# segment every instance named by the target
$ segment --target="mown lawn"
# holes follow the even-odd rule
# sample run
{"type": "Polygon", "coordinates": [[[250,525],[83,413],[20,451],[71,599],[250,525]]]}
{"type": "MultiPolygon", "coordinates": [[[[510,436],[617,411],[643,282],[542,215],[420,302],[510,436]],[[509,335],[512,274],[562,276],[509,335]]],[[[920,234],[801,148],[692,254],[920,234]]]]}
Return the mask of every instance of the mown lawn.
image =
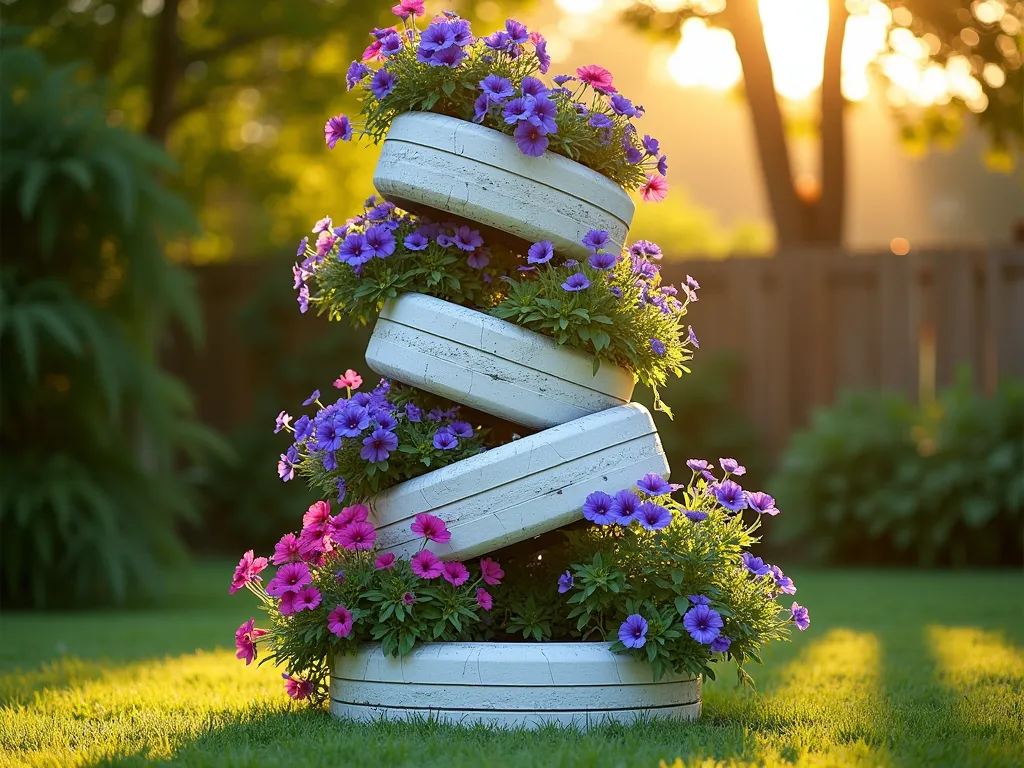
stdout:
{"type": "Polygon", "coordinates": [[[275,669],[246,667],[232,656],[233,629],[253,612],[249,593],[226,596],[231,564],[207,564],[194,569],[170,607],[154,611],[39,615],[3,614],[0,632],[0,764],[67,766],[168,761],[184,765],[445,766],[658,766],[660,761],[688,766],[1024,766],[1024,579],[1017,573],[795,572],[800,601],[811,608],[813,625],[806,633],[768,653],[765,668],[753,670],[760,694],[736,690],[731,672],[706,688],[704,718],[697,724],[641,724],[580,733],[552,729],[529,733],[450,728],[433,723],[366,726],[340,723],[287,700],[275,669]]]}

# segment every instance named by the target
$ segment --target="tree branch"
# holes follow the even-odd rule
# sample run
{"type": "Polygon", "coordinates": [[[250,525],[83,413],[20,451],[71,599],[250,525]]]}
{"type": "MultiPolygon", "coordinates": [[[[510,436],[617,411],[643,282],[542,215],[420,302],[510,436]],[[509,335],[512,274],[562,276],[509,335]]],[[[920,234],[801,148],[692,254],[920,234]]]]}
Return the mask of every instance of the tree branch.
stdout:
{"type": "Polygon", "coordinates": [[[150,117],[145,132],[162,144],[165,143],[172,119],[178,82],[183,71],[180,61],[180,42],[177,25],[179,0],[166,0],[156,26],[152,70],[151,107],[150,117]]]}
{"type": "Polygon", "coordinates": [[[848,15],[845,0],[829,0],[829,21],[824,55],[823,78],[821,90],[820,154],[821,196],[816,216],[814,236],[818,242],[840,245],[843,239],[846,187],[845,103],[841,88],[842,52],[848,15]]]}

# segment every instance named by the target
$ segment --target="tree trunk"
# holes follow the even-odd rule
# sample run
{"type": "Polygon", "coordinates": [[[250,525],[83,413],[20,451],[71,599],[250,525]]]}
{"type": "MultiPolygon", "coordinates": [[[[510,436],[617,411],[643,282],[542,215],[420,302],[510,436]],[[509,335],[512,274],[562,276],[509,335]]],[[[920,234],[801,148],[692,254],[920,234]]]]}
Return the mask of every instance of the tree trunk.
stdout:
{"type": "Polygon", "coordinates": [[[169,130],[174,118],[176,91],[181,72],[180,43],[177,26],[179,0],[165,0],[155,33],[153,56],[151,98],[151,113],[146,129],[146,133],[160,143],[165,144],[169,130]]]}
{"type": "Polygon", "coordinates": [[[805,240],[805,207],[796,193],[793,183],[790,160],[782,114],[775,89],[771,64],[764,38],[757,0],[730,0],[726,10],[729,28],[735,38],[737,51],[742,67],[745,91],[751,115],[764,184],[776,230],[777,243],[780,248],[801,245],[805,240]]]}
{"type": "Polygon", "coordinates": [[[823,79],[821,90],[820,154],[821,196],[816,210],[814,240],[819,243],[838,246],[842,244],[844,231],[846,188],[845,103],[841,87],[842,51],[848,14],[845,0],[829,0],[829,22],[824,56],[823,79]]]}

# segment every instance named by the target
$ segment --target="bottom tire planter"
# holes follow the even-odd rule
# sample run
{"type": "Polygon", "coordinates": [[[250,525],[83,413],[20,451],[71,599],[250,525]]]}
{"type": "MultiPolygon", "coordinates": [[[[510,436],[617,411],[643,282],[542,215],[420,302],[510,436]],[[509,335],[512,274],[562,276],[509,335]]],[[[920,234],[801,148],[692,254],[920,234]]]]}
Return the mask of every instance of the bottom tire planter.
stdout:
{"type": "Polygon", "coordinates": [[[514,441],[395,486],[370,500],[371,521],[377,529],[377,547],[409,557],[420,549],[424,541],[409,529],[417,514],[429,513],[443,519],[452,534],[448,543],[428,542],[428,548],[444,559],[469,559],[559,528],[581,518],[584,500],[592,491],[601,490],[613,494],[636,483],[644,474],[655,473],[667,478],[670,470],[651,416],[643,406],[635,403],[612,408],[514,441]]]}
{"type": "Polygon", "coordinates": [[[362,646],[355,655],[336,655],[331,666],[330,711],[337,718],[359,720],[427,718],[462,724],[484,723],[506,727],[538,727],[552,723],[586,729],[607,722],[631,723],[646,718],[698,719],[701,712],[701,679],[670,674],[655,682],[650,665],[610,651],[606,642],[544,643],[452,643],[422,643],[404,657],[385,656],[379,645],[362,646]]]}

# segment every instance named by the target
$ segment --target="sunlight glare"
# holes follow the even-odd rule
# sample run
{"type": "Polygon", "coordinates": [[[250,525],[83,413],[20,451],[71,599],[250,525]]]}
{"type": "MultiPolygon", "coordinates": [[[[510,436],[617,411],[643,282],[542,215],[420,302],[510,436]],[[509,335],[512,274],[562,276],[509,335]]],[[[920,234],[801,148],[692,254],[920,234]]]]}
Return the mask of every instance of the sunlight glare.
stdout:
{"type": "Polygon", "coordinates": [[[556,4],[562,10],[571,15],[586,15],[595,13],[601,10],[603,5],[603,0],[557,0],[556,4]]]}
{"type": "Polygon", "coordinates": [[[693,16],[682,24],[680,42],[667,61],[670,76],[681,86],[701,86],[720,91],[732,88],[740,81],[742,74],[740,62],[732,35],[728,31],[710,26],[702,19],[693,16]]]}

